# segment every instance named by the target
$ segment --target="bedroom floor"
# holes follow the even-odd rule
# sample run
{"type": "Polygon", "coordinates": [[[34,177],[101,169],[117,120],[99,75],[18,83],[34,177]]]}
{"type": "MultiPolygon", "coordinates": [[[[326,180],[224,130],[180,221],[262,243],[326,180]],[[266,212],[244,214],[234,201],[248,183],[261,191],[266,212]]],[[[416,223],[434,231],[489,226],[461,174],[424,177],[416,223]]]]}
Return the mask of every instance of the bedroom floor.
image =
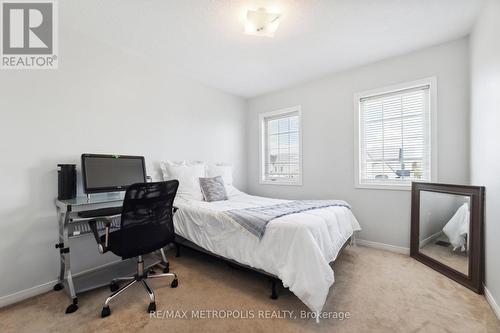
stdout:
{"type": "MultiPolygon", "coordinates": [[[[442,246],[435,243],[430,243],[420,249],[421,253],[422,253],[438,261],[443,263],[448,266],[466,275],[468,274],[468,254],[464,252],[457,251],[453,251],[451,245],[447,247],[442,246]]],[[[442,240],[446,242],[449,240],[444,236],[443,238],[435,240],[437,241],[442,240]]]]}
{"type": "MultiPolygon", "coordinates": [[[[350,312],[351,318],[346,320],[324,319],[317,325],[314,320],[266,319],[240,320],[232,319],[153,319],[146,313],[149,298],[141,286],[131,288],[111,305],[112,315],[104,320],[100,318],[101,304],[110,291],[104,288],[80,296],[80,308],[75,314],[63,315],[68,300],[64,292],[50,292],[0,310],[0,332],[124,332],[133,331],[154,332],[161,331],[184,332],[222,332],[245,331],[262,332],[266,331],[289,332],[466,332],[500,332],[500,323],[483,297],[474,293],[406,256],[369,248],[358,246],[347,248],[334,264],[336,282],[330,291],[324,311],[350,312]]],[[[151,284],[157,295],[157,310],[250,310],[291,310],[297,313],[307,309],[293,294],[283,288],[279,289],[280,298],[276,301],[269,300],[270,284],[266,279],[251,272],[234,269],[223,263],[184,248],[182,256],[171,260],[171,270],[179,275],[179,288],[171,289],[166,281],[151,280],[151,284]]]]}

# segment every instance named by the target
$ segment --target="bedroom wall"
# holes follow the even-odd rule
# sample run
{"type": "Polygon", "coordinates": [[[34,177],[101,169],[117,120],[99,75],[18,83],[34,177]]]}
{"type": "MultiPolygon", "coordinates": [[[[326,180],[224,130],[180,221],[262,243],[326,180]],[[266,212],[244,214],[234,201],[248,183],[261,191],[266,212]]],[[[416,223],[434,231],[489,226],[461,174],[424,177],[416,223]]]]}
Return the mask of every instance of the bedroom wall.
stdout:
{"type": "Polygon", "coordinates": [[[420,193],[420,240],[424,240],[431,236],[432,236],[441,231],[446,224],[453,216],[461,205],[465,202],[467,197],[463,197],[452,195],[425,191],[420,193]]]}
{"type": "Polygon", "coordinates": [[[489,0],[485,6],[471,37],[471,118],[471,179],[473,184],[486,186],[485,202],[485,240],[486,262],[486,275],[485,284],[490,294],[496,301],[496,313],[500,319],[500,261],[498,257],[500,250],[500,174],[500,152],[499,148],[500,136],[500,42],[498,34],[500,30],[500,0],[489,0]]]}
{"type": "Polygon", "coordinates": [[[363,229],[358,238],[405,248],[409,248],[410,228],[410,191],[359,189],[354,188],[354,148],[353,144],[354,116],[353,95],[358,92],[434,76],[438,77],[438,165],[439,181],[447,183],[468,183],[469,179],[469,72],[468,38],[458,40],[347,71],[338,73],[284,90],[250,99],[248,103],[247,125],[248,189],[252,194],[282,198],[334,198],[346,200],[352,204],[353,210],[363,229]],[[303,117],[303,186],[259,185],[259,146],[258,113],[301,104],[303,117]]]}
{"type": "MultiPolygon", "coordinates": [[[[83,152],[133,154],[146,156],[148,174],[160,180],[159,161],[165,159],[179,160],[184,159],[231,162],[235,164],[235,185],[245,190],[245,104],[243,100],[191,81],[174,70],[162,68],[65,27],[60,29],[60,65],[58,70],[0,71],[0,183],[2,187],[0,194],[0,270],[0,306],[27,295],[50,289],[58,273],[58,251],[54,248],[58,232],[54,200],[57,195],[57,179],[56,164],[61,163],[77,163],[83,152]],[[24,294],[13,294],[21,290],[24,294]]],[[[94,241],[90,238],[77,241],[74,248],[79,262],[77,270],[88,268],[95,260],[105,263],[118,257],[99,255],[94,241]]]]}

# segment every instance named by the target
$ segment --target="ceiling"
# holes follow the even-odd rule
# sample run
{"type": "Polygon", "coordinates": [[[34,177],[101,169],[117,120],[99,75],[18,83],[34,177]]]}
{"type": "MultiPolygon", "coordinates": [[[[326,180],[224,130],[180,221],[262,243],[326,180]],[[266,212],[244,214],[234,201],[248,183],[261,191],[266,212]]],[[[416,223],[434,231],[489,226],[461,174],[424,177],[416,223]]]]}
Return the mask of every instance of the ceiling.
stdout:
{"type": "Polygon", "coordinates": [[[61,22],[88,35],[154,62],[161,66],[169,66],[200,82],[232,94],[248,98],[280,89],[335,72],[398,55],[465,36],[470,32],[482,4],[483,0],[283,0],[279,1],[211,0],[74,0],[59,2],[61,22]],[[274,38],[251,36],[243,34],[245,10],[261,7],[280,10],[284,15],[274,38]]]}

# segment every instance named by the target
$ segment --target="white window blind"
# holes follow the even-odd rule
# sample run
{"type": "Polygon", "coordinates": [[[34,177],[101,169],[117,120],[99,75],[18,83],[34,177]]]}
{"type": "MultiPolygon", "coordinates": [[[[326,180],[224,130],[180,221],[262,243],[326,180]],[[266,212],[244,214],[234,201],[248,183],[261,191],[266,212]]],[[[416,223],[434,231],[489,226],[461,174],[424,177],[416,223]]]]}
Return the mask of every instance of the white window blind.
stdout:
{"type": "Polygon", "coordinates": [[[300,112],[298,108],[293,108],[292,112],[288,109],[283,112],[279,111],[261,115],[262,127],[262,148],[263,164],[261,169],[262,175],[262,181],[265,183],[280,183],[297,184],[301,182],[300,135],[300,112]]]}
{"type": "Polygon", "coordinates": [[[411,181],[431,181],[431,147],[430,84],[361,98],[359,102],[359,156],[359,184],[384,184],[409,185],[411,181]]]}

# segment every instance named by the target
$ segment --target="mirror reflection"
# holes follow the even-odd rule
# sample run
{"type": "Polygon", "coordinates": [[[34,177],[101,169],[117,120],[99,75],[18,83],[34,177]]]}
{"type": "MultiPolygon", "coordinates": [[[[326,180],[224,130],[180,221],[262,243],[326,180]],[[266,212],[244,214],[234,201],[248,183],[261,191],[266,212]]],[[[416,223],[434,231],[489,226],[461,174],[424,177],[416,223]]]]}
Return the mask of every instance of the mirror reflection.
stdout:
{"type": "Polygon", "coordinates": [[[445,193],[426,191],[420,191],[420,232],[419,247],[421,253],[436,260],[465,275],[468,275],[469,259],[469,249],[470,197],[445,193]]]}

